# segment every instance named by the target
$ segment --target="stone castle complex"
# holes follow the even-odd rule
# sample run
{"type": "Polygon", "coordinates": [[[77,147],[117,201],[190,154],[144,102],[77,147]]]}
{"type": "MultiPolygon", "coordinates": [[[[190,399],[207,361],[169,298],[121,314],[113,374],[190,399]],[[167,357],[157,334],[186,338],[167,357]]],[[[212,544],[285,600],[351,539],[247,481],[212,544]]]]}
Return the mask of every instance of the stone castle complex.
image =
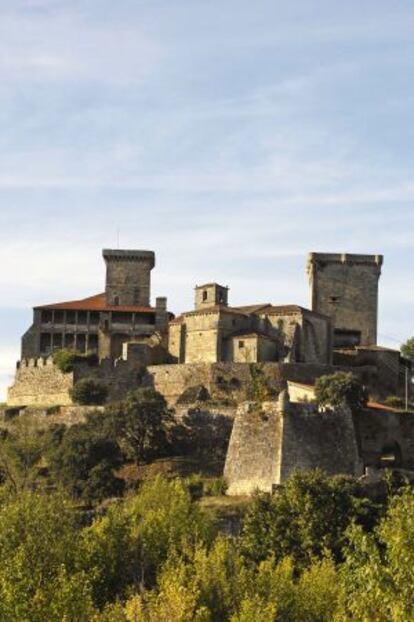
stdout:
{"type": "Polygon", "coordinates": [[[215,282],[195,287],[195,308],[176,317],[168,311],[166,297],[157,297],[151,307],[151,271],[156,263],[153,251],[131,250],[103,250],[106,269],[105,291],[80,300],[43,305],[34,309],[33,323],[22,339],[22,354],[17,366],[15,384],[9,389],[8,404],[14,407],[71,405],[70,388],[83,377],[95,377],[106,383],[111,401],[144,383],[154,385],[176,409],[191,393],[195,402],[203,392],[203,409],[222,403],[227,415],[235,419],[224,472],[235,495],[258,488],[268,490],[280,483],[296,468],[322,467],[329,472],[358,474],[367,466],[380,466],[383,448],[398,447],[394,457],[405,468],[414,468],[414,420],[411,431],[411,416],[370,410],[356,423],[349,412],[320,413],[305,399],[316,379],[322,375],[340,370],[351,370],[363,379],[375,399],[402,392],[407,364],[398,352],[377,345],[378,287],[383,259],[380,255],[310,253],[307,262],[311,299],[311,310],[294,304],[280,305],[265,303],[234,307],[229,305],[229,289],[215,282]],[[72,372],[64,374],[54,365],[52,354],[61,349],[96,354],[97,364],[78,363],[72,372]],[[274,397],[255,406],[251,386],[257,387],[257,377],[274,397]],[[145,377],[137,371],[146,368],[145,377]]]}

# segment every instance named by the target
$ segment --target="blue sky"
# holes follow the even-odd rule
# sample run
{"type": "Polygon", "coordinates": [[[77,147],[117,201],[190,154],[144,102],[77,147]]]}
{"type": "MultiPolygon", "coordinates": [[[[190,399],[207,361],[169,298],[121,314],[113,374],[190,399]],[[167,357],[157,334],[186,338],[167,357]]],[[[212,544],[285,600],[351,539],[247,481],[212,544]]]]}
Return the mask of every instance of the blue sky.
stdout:
{"type": "Polygon", "coordinates": [[[309,303],[304,261],[307,251],[384,253],[385,257],[380,293],[380,341],[394,346],[413,334],[414,119],[414,5],[412,0],[325,0],[88,0],[4,0],[0,2],[0,278],[0,384],[3,388],[10,382],[22,332],[30,323],[32,305],[85,296],[103,290],[104,272],[100,249],[116,245],[119,228],[121,247],[155,249],[158,258],[153,277],[153,295],[167,295],[174,313],[191,307],[194,284],[213,279],[230,286],[231,302],[309,303]]]}

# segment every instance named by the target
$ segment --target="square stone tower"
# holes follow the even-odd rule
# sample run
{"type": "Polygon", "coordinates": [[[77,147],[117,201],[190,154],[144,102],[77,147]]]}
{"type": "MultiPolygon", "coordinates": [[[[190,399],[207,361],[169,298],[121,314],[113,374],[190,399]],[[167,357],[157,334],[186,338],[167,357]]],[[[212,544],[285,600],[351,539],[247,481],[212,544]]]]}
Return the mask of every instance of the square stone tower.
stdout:
{"type": "Polygon", "coordinates": [[[195,309],[198,310],[218,305],[228,306],[228,288],[215,283],[209,283],[207,284],[195,287],[195,309]]]}
{"type": "Polygon", "coordinates": [[[311,294],[311,306],[312,310],[330,317],[334,328],[334,348],[346,347],[360,345],[377,345],[378,291],[378,286],[383,260],[383,255],[332,254],[328,253],[309,253],[307,263],[307,270],[309,278],[311,294]]]}
{"type": "Polygon", "coordinates": [[[150,307],[150,293],[151,271],[155,264],[155,255],[153,251],[139,250],[121,250],[103,249],[103,255],[106,265],[106,301],[108,305],[136,305],[150,307]]]}

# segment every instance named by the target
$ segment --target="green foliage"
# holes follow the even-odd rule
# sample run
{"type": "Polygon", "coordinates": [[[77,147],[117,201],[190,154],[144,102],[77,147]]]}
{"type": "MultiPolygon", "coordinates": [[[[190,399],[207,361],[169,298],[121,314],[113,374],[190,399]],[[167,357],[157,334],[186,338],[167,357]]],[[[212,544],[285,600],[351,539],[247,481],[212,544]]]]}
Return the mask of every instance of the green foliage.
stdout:
{"type": "Polygon", "coordinates": [[[7,487],[15,493],[32,488],[37,477],[38,473],[38,465],[46,446],[47,439],[43,431],[30,416],[23,414],[11,421],[7,430],[2,430],[0,438],[0,475],[7,487]]]}
{"type": "Polygon", "coordinates": [[[336,608],[338,597],[338,580],[335,566],[329,558],[315,563],[311,568],[296,578],[291,561],[287,558],[276,564],[272,558],[256,566],[246,565],[238,550],[236,543],[230,539],[219,537],[211,548],[199,547],[184,558],[173,555],[161,571],[156,589],[134,597],[128,603],[138,615],[137,619],[147,622],[166,620],[173,622],[196,620],[212,622],[228,621],[233,622],[321,622],[330,620],[336,608]]]}
{"type": "Polygon", "coordinates": [[[101,381],[90,378],[83,378],[75,384],[70,393],[72,400],[76,403],[82,405],[99,405],[104,404],[107,398],[108,392],[106,385],[101,381]]]}
{"type": "Polygon", "coordinates": [[[359,621],[372,620],[396,622],[414,619],[414,490],[407,488],[392,499],[386,516],[373,534],[364,534],[359,528],[352,528],[350,535],[350,543],[346,553],[346,561],[341,571],[344,587],[342,605],[344,618],[359,621]]]}
{"type": "Polygon", "coordinates": [[[401,350],[401,354],[406,358],[414,362],[414,337],[411,337],[402,345],[401,350]]]}
{"type": "Polygon", "coordinates": [[[53,355],[53,361],[56,366],[64,373],[68,373],[73,371],[74,363],[76,359],[76,352],[68,350],[61,349],[63,350],[57,350],[53,355]]]}
{"type": "Polygon", "coordinates": [[[86,353],[82,353],[71,350],[61,349],[54,352],[53,357],[53,361],[56,366],[64,373],[68,373],[72,371],[76,362],[84,362],[90,364],[96,364],[98,360],[96,354],[91,352],[86,353]]]}
{"type": "Polygon", "coordinates": [[[405,406],[405,401],[404,399],[397,396],[390,395],[392,396],[387,396],[384,400],[384,404],[385,404],[391,407],[398,408],[404,408],[405,406]]]}
{"type": "Polygon", "coordinates": [[[257,363],[249,363],[250,381],[247,390],[247,398],[260,404],[264,401],[268,400],[274,397],[274,392],[270,389],[261,365],[257,363]]]}
{"type": "Polygon", "coordinates": [[[95,600],[100,605],[126,593],[128,586],[152,587],[162,566],[170,555],[193,549],[198,542],[210,543],[212,536],[212,527],[209,519],[191,499],[189,492],[183,482],[176,480],[169,482],[159,477],[154,480],[146,482],[138,494],[129,498],[123,503],[110,508],[105,517],[96,520],[93,525],[85,530],[86,553],[85,558],[85,568],[93,567],[95,571],[95,600]]]}
{"type": "Polygon", "coordinates": [[[168,430],[172,423],[172,416],[163,396],[152,388],[141,388],[129,393],[125,399],[115,404],[110,405],[105,409],[104,424],[111,436],[120,440],[128,456],[137,462],[145,462],[165,454],[168,446],[168,430]]]}
{"type": "Polygon", "coordinates": [[[114,469],[118,468],[123,462],[121,450],[117,442],[98,430],[93,429],[89,424],[79,424],[73,426],[64,432],[62,437],[60,430],[55,433],[61,438],[55,438],[55,444],[49,447],[48,456],[51,471],[57,481],[63,485],[72,495],[90,500],[100,500],[106,497],[119,495],[123,489],[123,482],[114,475],[114,469]]]}
{"type": "Polygon", "coordinates": [[[241,540],[241,545],[244,555],[256,563],[274,555],[277,561],[289,555],[299,567],[307,566],[315,557],[322,557],[328,550],[337,560],[341,560],[341,550],[346,541],[345,530],[353,520],[370,528],[378,517],[378,508],[371,502],[362,496],[358,484],[353,480],[341,477],[330,478],[318,471],[304,473],[298,472],[290,477],[283,489],[274,496],[262,494],[257,496],[245,517],[241,540]]]}
{"type": "Polygon", "coordinates": [[[339,408],[347,405],[353,413],[358,413],[363,409],[367,401],[367,394],[365,388],[358,379],[350,372],[336,372],[335,374],[322,376],[316,381],[315,388],[315,398],[317,403],[320,407],[333,408],[339,408]]]}
{"type": "MultiPolygon", "coordinates": [[[[373,522],[372,507],[362,498],[357,484],[343,478],[328,479],[318,472],[304,476],[295,475],[281,492],[273,497],[260,496],[254,500],[241,538],[216,535],[210,520],[192,499],[187,485],[181,480],[167,481],[161,478],[146,482],[138,493],[113,504],[89,526],[81,527],[67,499],[59,494],[48,495],[24,491],[12,496],[4,491],[0,498],[0,619],[5,622],[166,622],[369,622],[399,622],[414,619],[414,490],[406,486],[391,498],[386,513],[380,521],[373,522]]],[[[57,426],[52,435],[58,445],[63,431],[57,426]]]]}
{"type": "Polygon", "coordinates": [[[0,619],[4,622],[26,621],[35,622],[60,622],[64,620],[80,622],[87,622],[92,618],[93,612],[90,581],[87,574],[81,570],[79,562],[82,556],[76,527],[71,513],[64,499],[57,495],[48,497],[25,492],[0,505],[0,619]]]}
{"type": "Polygon", "coordinates": [[[218,464],[222,467],[224,463],[232,426],[232,422],[229,417],[219,414],[214,414],[198,409],[189,409],[187,413],[183,418],[180,424],[174,425],[170,432],[171,444],[176,454],[181,455],[193,455],[205,462],[218,464]]]}
{"type": "Polygon", "coordinates": [[[204,496],[219,496],[225,494],[227,487],[226,480],[222,477],[207,477],[194,473],[185,480],[192,497],[198,499],[204,496]]]}

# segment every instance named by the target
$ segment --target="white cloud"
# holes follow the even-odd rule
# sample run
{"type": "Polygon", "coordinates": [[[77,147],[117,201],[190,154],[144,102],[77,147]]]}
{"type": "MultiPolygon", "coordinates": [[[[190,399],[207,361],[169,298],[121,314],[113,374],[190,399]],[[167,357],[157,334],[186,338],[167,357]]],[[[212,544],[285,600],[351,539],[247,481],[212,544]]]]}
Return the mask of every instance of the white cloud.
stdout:
{"type": "Polygon", "coordinates": [[[141,81],[156,65],[160,59],[161,51],[154,40],[145,34],[138,23],[108,24],[100,24],[96,21],[89,21],[80,9],[65,2],[65,6],[58,6],[46,11],[12,11],[3,7],[0,11],[0,75],[3,82],[23,80],[27,83],[45,81],[53,81],[58,85],[66,82],[92,80],[119,84],[137,82],[141,81]]]}

